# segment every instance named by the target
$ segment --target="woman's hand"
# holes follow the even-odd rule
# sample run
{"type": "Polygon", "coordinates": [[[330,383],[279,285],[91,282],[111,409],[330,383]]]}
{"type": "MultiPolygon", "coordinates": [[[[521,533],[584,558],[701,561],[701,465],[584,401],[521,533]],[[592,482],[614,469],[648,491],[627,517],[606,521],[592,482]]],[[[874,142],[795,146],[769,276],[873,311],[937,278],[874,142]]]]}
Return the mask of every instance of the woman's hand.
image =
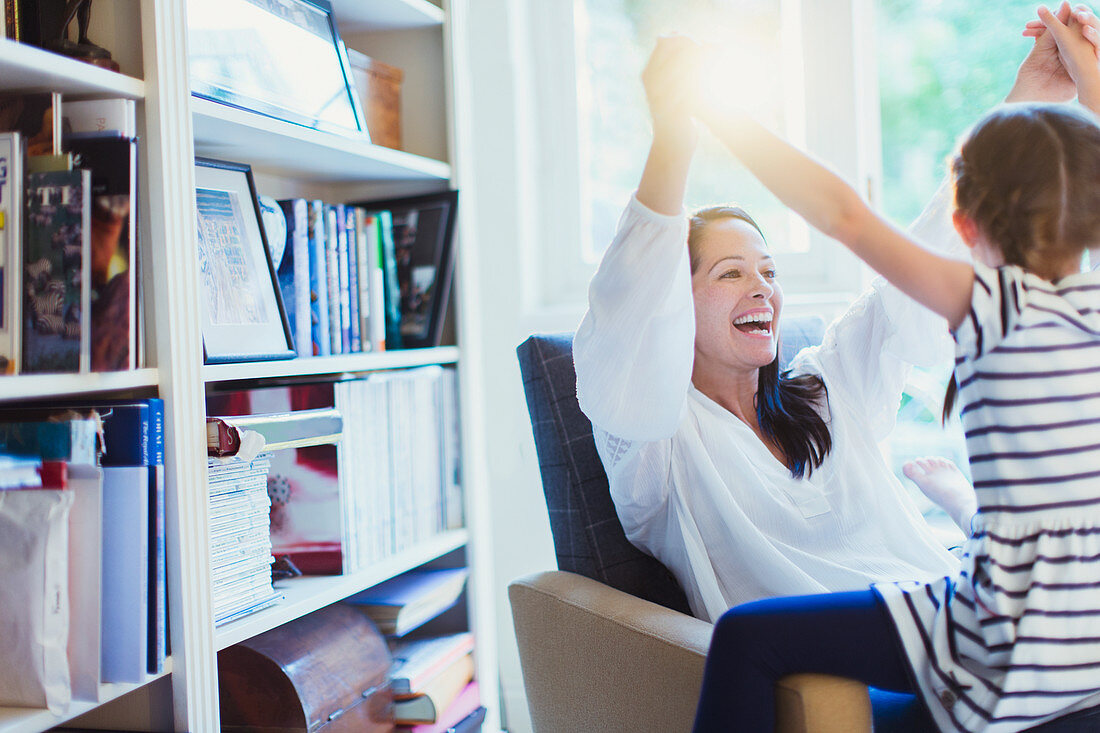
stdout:
{"type": "Polygon", "coordinates": [[[693,116],[698,98],[702,48],[697,42],[684,35],[673,34],[660,37],[641,75],[653,124],[655,138],[664,138],[671,142],[676,141],[694,144],[698,134],[693,116]]]}
{"type": "Polygon", "coordinates": [[[1070,15],[1069,22],[1065,23],[1047,8],[1041,6],[1038,11],[1042,23],[1054,38],[1062,64],[1076,85],[1079,101],[1095,113],[1100,113],[1100,57],[1097,52],[1100,47],[1100,34],[1097,30],[1095,16],[1084,6],[1077,6],[1070,15]]]}
{"type": "MultiPolygon", "coordinates": [[[[1014,85],[1006,98],[1005,102],[1068,102],[1077,95],[1076,86],[1062,64],[1054,37],[1039,20],[1032,20],[1026,24],[1023,35],[1035,38],[1033,47],[1018,69],[1014,85]]],[[[1070,4],[1064,1],[1055,14],[1064,24],[1069,21],[1071,11],[1070,4]]]]}

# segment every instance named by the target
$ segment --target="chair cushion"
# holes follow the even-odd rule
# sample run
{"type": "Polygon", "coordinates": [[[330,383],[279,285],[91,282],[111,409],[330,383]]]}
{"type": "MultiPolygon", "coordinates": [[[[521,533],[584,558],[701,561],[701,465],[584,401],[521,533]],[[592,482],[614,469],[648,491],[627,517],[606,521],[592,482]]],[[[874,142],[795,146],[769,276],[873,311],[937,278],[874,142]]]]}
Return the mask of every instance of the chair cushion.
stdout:
{"type": "MultiPolygon", "coordinates": [[[[533,335],[517,348],[559,569],[584,575],[628,593],[684,613],[690,613],[685,594],[669,571],[660,563],[628,542],[609,494],[608,481],[594,444],[591,421],[580,411],[576,396],[576,376],[572,356],[572,334],[533,335]]],[[[785,319],[782,323],[780,360],[784,366],[803,346],[819,342],[825,325],[819,317],[785,319]]]]}

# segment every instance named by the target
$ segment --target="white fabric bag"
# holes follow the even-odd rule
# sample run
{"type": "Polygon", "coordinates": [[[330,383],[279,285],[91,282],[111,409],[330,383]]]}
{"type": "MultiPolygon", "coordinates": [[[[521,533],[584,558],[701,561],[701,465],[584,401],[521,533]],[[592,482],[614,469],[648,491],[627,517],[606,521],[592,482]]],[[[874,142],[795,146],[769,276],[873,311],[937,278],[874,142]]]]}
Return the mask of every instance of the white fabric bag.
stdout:
{"type": "Polygon", "coordinates": [[[67,646],[69,625],[68,571],[68,515],[74,498],[72,491],[48,489],[0,490],[0,661],[0,705],[28,707],[46,707],[55,714],[63,713],[71,699],[67,646]]]}

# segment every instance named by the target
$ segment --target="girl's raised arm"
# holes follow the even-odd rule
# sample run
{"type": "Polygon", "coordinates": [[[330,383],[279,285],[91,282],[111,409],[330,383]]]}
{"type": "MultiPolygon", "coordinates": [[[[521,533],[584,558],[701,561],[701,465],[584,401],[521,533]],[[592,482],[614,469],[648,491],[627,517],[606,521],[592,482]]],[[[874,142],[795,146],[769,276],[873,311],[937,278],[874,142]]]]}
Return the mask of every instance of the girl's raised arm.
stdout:
{"type": "Polygon", "coordinates": [[[954,329],[968,312],[973,281],[973,270],[970,264],[936,254],[926,249],[871,210],[848,184],[809,156],[790,145],[745,115],[703,101],[698,115],[732,153],[768,188],[785,204],[826,235],[838,240],[909,296],[944,317],[954,329]]]}

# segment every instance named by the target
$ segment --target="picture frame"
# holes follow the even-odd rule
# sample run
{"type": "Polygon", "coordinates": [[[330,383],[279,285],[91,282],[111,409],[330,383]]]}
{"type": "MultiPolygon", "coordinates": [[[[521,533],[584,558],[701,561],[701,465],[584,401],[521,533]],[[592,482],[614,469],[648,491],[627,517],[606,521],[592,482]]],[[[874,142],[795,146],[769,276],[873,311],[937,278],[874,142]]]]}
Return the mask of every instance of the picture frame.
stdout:
{"type": "Polygon", "coordinates": [[[439,346],[448,305],[454,266],[454,250],[453,243],[458,201],[458,190],[448,190],[428,194],[355,203],[370,211],[390,211],[392,218],[392,232],[396,277],[400,293],[400,348],[421,348],[439,346]]]}
{"type": "Polygon", "coordinates": [[[331,4],[325,0],[188,0],[189,65],[192,95],[322,131],[369,139],[365,117],[353,80],[346,50],[334,22],[331,4]]]}
{"type": "Polygon", "coordinates": [[[296,354],[261,218],[251,167],[245,164],[197,157],[195,161],[197,236],[196,244],[203,297],[200,305],[205,361],[211,363],[288,359],[296,354]]]}

